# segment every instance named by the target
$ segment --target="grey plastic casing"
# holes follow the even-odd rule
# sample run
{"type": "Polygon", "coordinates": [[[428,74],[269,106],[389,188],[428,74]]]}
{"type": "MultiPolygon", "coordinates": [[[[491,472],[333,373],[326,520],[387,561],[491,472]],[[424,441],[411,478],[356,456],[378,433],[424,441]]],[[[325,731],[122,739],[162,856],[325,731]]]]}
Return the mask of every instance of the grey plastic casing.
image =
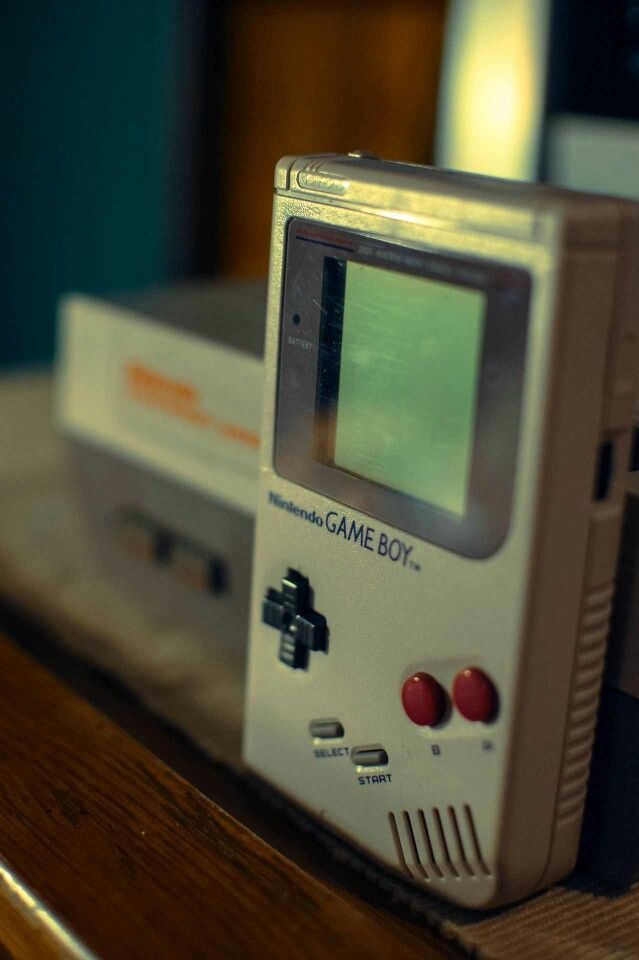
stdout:
{"type": "Polygon", "coordinates": [[[519,899],[565,875],[573,867],[577,851],[612,600],[634,402],[637,361],[637,206],[626,202],[376,160],[365,156],[286,157],[277,165],[265,359],[265,397],[252,595],[244,758],[253,770],[374,858],[451,901],[471,907],[494,906],[519,899]],[[468,257],[524,269],[531,277],[531,298],[511,515],[506,537],[497,550],[484,557],[465,557],[284,477],[276,471],[278,375],[283,337],[296,336],[305,351],[318,348],[282,311],[288,223],[295,218],[438,256],[468,257]],[[291,670],[277,659],[277,635],[262,619],[266,590],[278,588],[289,567],[310,579],[314,609],[326,617],[330,634],[327,653],[312,653],[308,670],[291,670]],[[403,712],[400,695],[403,682],[417,671],[429,673],[449,694],[456,674],[471,665],[490,675],[499,696],[499,712],[492,723],[470,723],[453,706],[435,728],[415,725],[403,712]],[[332,533],[325,519],[330,511],[410,544],[416,567],[411,569],[332,533]],[[389,764],[377,770],[352,764],[349,753],[367,746],[384,748],[389,764]],[[611,443],[613,468],[601,500],[593,497],[602,443],[611,443]],[[309,723],[331,717],[343,725],[344,737],[330,742],[311,737],[309,723]]]}

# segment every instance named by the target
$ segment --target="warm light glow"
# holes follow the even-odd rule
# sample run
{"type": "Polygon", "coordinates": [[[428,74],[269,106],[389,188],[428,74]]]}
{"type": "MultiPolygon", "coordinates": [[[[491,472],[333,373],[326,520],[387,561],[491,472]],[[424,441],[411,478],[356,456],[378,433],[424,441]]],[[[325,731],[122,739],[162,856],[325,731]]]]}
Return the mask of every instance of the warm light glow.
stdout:
{"type": "Polygon", "coordinates": [[[436,161],[442,166],[505,177],[528,179],[536,177],[546,59],[546,37],[548,17],[548,1],[542,0],[453,0],[449,16],[439,110],[436,161]]]}

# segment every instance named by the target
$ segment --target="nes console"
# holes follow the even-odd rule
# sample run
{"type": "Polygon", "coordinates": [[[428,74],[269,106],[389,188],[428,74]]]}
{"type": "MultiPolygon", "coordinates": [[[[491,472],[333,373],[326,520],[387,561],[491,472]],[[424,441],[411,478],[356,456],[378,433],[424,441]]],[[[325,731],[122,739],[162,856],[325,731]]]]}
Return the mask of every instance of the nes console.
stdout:
{"type": "Polygon", "coordinates": [[[253,771],[373,858],[450,901],[473,908],[515,901],[569,873],[577,854],[614,587],[636,385],[639,213],[630,202],[380,161],[368,154],[285,158],[277,165],[265,355],[265,388],[252,593],[244,758],[253,771]]]}
{"type": "Polygon", "coordinates": [[[247,624],[261,407],[265,288],[262,282],[226,281],[179,285],[113,300],[71,294],[61,304],[57,388],[57,420],[70,448],[79,492],[84,500],[97,553],[102,565],[155,615],[201,629],[210,640],[244,657],[247,624]]]}

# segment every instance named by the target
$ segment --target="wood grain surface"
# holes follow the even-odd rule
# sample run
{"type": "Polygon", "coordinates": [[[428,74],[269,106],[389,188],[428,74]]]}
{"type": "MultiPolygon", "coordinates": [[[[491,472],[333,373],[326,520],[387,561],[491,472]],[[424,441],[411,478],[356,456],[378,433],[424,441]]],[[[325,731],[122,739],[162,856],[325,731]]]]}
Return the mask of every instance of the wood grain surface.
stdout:
{"type": "Polygon", "coordinates": [[[0,960],[39,957],[160,958],[371,958],[442,958],[458,955],[435,940],[427,928],[413,925],[315,879],[241,825],[4,637],[0,639],[0,960]]]}

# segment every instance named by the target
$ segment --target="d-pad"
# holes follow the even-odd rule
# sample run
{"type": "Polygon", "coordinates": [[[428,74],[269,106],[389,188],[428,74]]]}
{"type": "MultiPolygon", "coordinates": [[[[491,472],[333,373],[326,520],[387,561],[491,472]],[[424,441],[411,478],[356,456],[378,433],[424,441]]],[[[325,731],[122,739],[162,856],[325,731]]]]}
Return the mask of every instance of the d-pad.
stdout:
{"type": "Polygon", "coordinates": [[[310,651],[327,651],[328,631],[325,617],[313,610],[310,604],[310,589],[309,580],[297,571],[289,568],[286,576],[281,580],[281,591],[269,587],[262,606],[262,619],[264,623],[280,631],[279,658],[282,663],[293,669],[307,669],[310,651]]]}

